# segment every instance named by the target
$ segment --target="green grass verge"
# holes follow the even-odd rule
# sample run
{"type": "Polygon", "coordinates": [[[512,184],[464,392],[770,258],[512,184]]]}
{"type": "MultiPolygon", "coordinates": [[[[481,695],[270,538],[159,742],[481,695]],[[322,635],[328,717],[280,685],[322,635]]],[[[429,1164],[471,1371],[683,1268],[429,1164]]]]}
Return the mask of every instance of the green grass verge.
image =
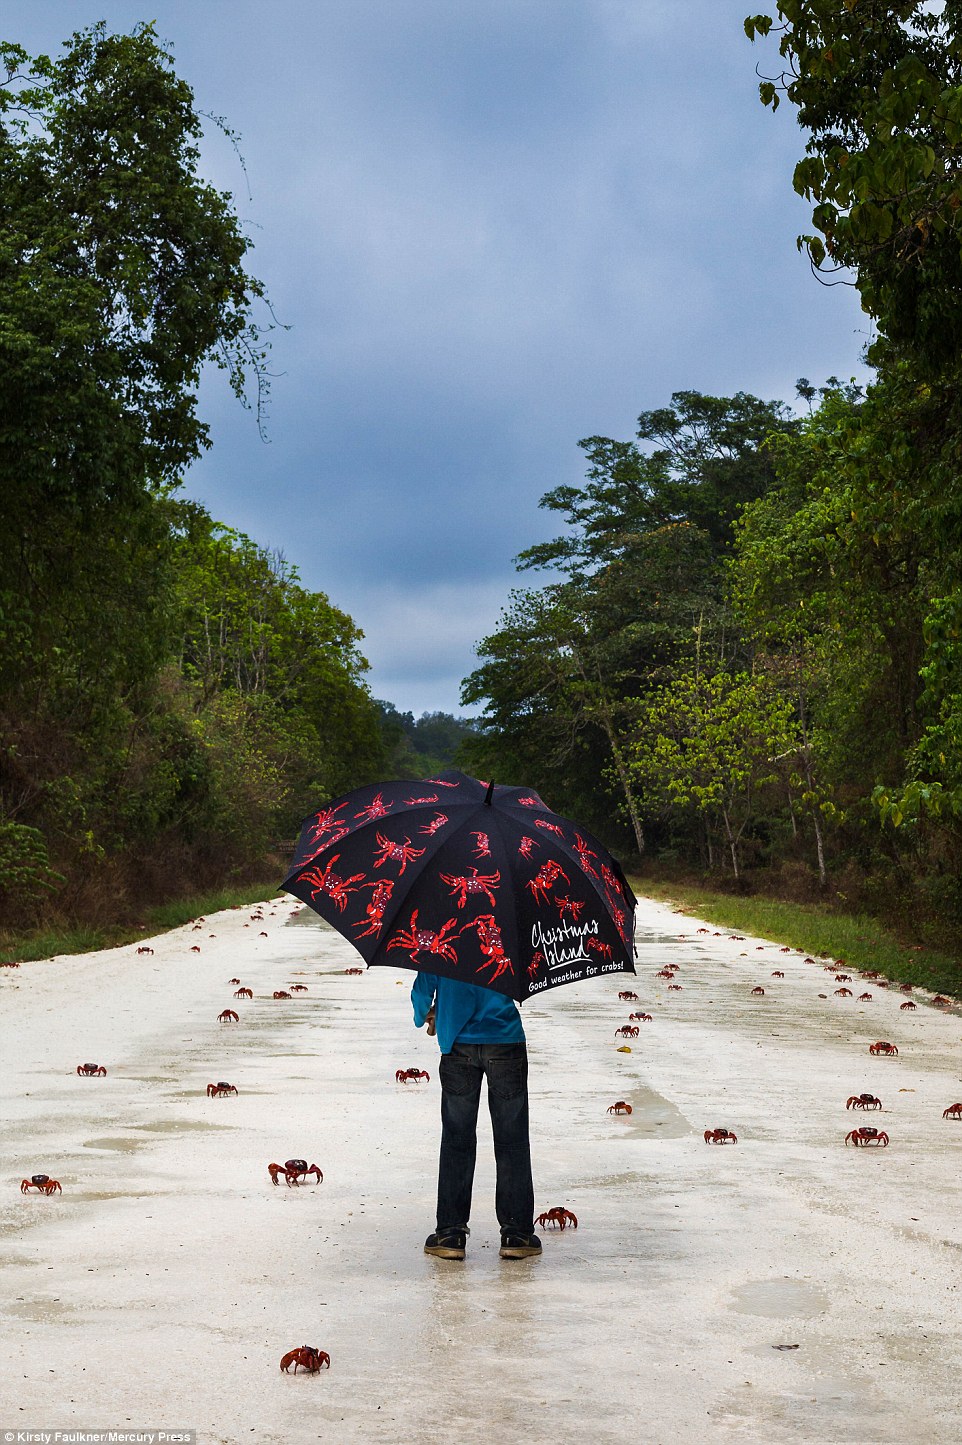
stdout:
{"type": "Polygon", "coordinates": [[[236,906],[245,906],[277,896],[276,877],[267,882],[217,890],[145,909],[143,923],[137,925],[40,929],[20,935],[8,933],[0,934],[0,963],[44,959],[63,954],[78,954],[126,944],[178,927],[196,917],[236,906]]]}
{"type": "Polygon", "coordinates": [[[694,885],[661,882],[651,879],[635,878],[631,880],[635,893],[677,906],[719,926],[792,946],[814,956],[823,955],[861,970],[875,970],[894,982],[904,982],[955,997],[962,997],[962,959],[929,948],[911,948],[870,916],[836,913],[816,905],[794,903],[760,897],[738,897],[714,892],[694,885]]]}

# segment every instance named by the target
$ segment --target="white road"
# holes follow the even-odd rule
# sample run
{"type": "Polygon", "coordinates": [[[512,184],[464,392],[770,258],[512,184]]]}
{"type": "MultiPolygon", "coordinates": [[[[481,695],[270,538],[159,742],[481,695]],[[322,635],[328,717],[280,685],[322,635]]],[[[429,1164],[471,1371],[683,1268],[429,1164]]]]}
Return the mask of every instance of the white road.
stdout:
{"type": "Polygon", "coordinates": [[[195,1428],[200,1442],[404,1442],[409,1445],[617,1442],[902,1442],[937,1445],[962,1440],[962,1124],[941,1116],[962,1094],[962,1017],[855,980],[872,1002],[836,997],[833,975],[776,946],[718,936],[648,900],[639,907],[637,981],[618,975],[563,989],[524,1007],[531,1060],[532,1132],[538,1209],[562,1203],[579,1217],[579,1228],[546,1234],[541,1260],[499,1261],[489,1130],[482,1132],[469,1253],[463,1265],[424,1256],[423,1238],[432,1229],[438,1132],[437,1045],[413,1028],[404,971],[343,972],[360,960],[339,936],[288,902],[218,915],[153,940],[153,956],[128,948],[0,970],[0,1253],[4,1347],[0,1361],[0,1430],[195,1428]],[[265,1166],[299,1155],[323,1169],[321,1186],[273,1188],[265,1166]],[[329,1351],[332,1368],[314,1377],[281,1375],[279,1356],[304,1342],[329,1351]],[[888,1149],[844,1148],[847,1130],[867,1123],[890,1133],[888,1149]],[[622,1054],[613,1033],[633,1009],[654,1015],[622,1054]],[[20,1179],[41,1171],[61,1180],[63,1195],[20,1194],[20,1179]],[[846,1097],[866,1091],[882,1098],[882,1113],[846,1113],[846,1097]],[[394,1070],[414,1064],[431,1072],[430,1084],[398,1086],[394,1070]],[[706,1146],[702,1133],[719,1125],[735,1132],[737,1145],[706,1146]],[[654,976],[667,961],[679,963],[679,992],[654,976]],[[238,1097],[207,1099],[207,1083],[233,1081],[238,1097]],[[899,1057],[870,1057],[875,1039],[895,1041],[899,1057]],[[103,1062],[107,1078],[78,1078],[75,1066],[103,1062]],[[270,996],[294,981],[309,988],[288,1002],[270,996]],[[254,989],[253,1002],[234,1000],[232,976],[254,989]],[[239,1010],[239,1025],[216,1023],[226,1006],[239,1010]],[[630,1117],[606,1113],[621,1098],[633,1105],[630,1117]]]}

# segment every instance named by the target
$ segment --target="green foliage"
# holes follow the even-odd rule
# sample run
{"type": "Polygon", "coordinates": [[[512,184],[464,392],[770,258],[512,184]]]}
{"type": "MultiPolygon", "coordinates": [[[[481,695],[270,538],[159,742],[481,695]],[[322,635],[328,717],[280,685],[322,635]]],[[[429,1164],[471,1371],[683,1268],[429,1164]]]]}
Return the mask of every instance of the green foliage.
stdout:
{"type": "Polygon", "coordinates": [[[7,820],[0,821],[0,900],[16,896],[19,906],[27,910],[41,902],[66,880],[51,868],[44,838],[37,829],[7,820]]]}
{"type": "Polygon", "coordinates": [[[218,525],[198,506],[173,500],[182,472],[209,442],[196,410],[196,388],[205,362],[222,367],[242,400],[250,378],[260,415],[266,396],[266,337],[253,316],[264,289],[244,268],[248,244],[228,196],[210,187],[197,173],[202,120],[151,24],[114,36],[101,24],[71,36],[58,59],[30,58],[17,46],[0,46],[0,326],[0,479],[6,514],[0,536],[0,806],[6,829],[0,862],[0,916],[16,923],[33,917],[38,899],[56,887],[56,907],[66,919],[140,913],[147,899],[251,870],[271,846],[290,837],[315,800],[380,775],[384,754],[355,625],[322,594],[308,591],[281,557],[218,525]]]}
{"type": "Polygon", "coordinates": [[[799,752],[800,740],[790,704],[763,678],[745,673],[707,675],[691,671],[677,676],[670,686],[658,690],[639,700],[634,712],[634,729],[627,746],[630,771],[641,799],[648,809],[690,811],[721,823],[735,878],[739,876],[739,846],[758,806],[759,793],[786,771],[784,761],[799,752]]]}
{"type": "Polygon", "coordinates": [[[379,711],[379,726],[387,760],[386,769],[392,778],[422,778],[459,765],[462,746],[473,737],[475,729],[473,720],[454,716],[440,711],[424,713],[416,720],[411,712],[401,712],[390,702],[378,699],[375,704],[379,711]]]}
{"type": "MultiPolygon", "coordinates": [[[[962,135],[962,13],[956,3],[933,6],[925,0],[843,0],[783,0],[777,7],[779,50],[785,70],[760,82],[760,100],[775,109],[782,94],[798,108],[799,123],[808,133],[805,158],[795,167],[795,190],[813,204],[814,233],[798,238],[817,270],[834,274],[852,268],[865,309],[876,318],[888,343],[932,372],[959,359],[962,348],[962,201],[958,162],[962,135]]],[[[744,22],[750,40],[773,31],[773,16],[755,15],[744,22]]]]}
{"type": "Polygon", "coordinates": [[[733,643],[721,561],[731,545],[731,523],[748,501],[764,493],[773,478],[773,464],[763,445],[771,433],[790,434],[796,425],[783,406],[740,393],[725,399],[685,390],[674,394],[670,405],[639,416],[636,444],[596,436],[580,443],[589,460],[586,485],[558,487],[542,499],[542,506],[563,516],[567,532],[520,554],[521,569],[556,567],[568,580],[514,595],[498,631],[478,645],[483,664],[464,682],[463,701],[484,707],[480,737],[470,744],[471,755],[485,771],[538,785],[553,802],[612,840],[646,848],[645,825],[623,751],[636,699],[668,682],[691,654],[726,665],[733,643]]]}

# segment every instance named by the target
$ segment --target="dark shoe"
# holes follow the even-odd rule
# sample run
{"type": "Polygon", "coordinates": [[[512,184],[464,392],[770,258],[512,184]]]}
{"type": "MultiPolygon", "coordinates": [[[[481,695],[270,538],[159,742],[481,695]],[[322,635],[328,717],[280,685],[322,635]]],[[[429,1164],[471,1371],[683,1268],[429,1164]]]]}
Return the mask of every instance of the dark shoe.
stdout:
{"type": "Polygon", "coordinates": [[[424,1245],[424,1252],[437,1257],[455,1260],[464,1260],[466,1249],[466,1230],[455,1231],[449,1230],[444,1232],[434,1233],[428,1236],[424,1245]]]}
{"type": "Polygon", "coordinates": [[[542,1252],[542,1245],[540,1239],[534,1234],[503,1233],[501,1239],[500,1258],[505,1259],[517,1259],[540,1256],[542,1252]]]}

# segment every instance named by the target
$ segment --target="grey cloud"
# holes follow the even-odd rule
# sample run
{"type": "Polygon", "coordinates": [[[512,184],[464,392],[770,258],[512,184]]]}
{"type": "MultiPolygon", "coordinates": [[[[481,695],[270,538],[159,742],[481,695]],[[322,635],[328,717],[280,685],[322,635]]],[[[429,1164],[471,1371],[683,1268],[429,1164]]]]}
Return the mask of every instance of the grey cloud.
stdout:
{"type": "MultiPolygon", "coordinates": [[[[547,488],[583,475],[577,438],[593,433],[632,436],[637,414],[683,387],[791,398],[795,377],[856,372],[867,325],[851,292],[821,290],[793,245],[809,218],[790,181],[804,141],[787,106],[774,117],[758,104],[753,67],[760,54],[743,39],[739,6],[699,0],[426,0],[256,4],[251,0],[170,1],[158,20],[203,108],[225,114],[242,135],[253,200],[229,145],[212,130],[204,148],[204,167],[218,186],[234,190],[256,245],[251,262],[292,331],[277,334],[270,447],[226,393],[220,375],[205,379],[201,397],[216,446],[189,474],[186,488],[221,517],[296,561],[306,582],[353,612],[370,637],[374,691],[412,707],[458,707],[457,679],[473,667],[473,643],[491,627],[512,583],[512,556],[553,529],[537,501],[547,488]]],[[[73,0],[52,0],[21,18],[16,39],[47,50],[87,17],[127,28],[140,13],[122,0],[98,0],[95,14],[73,0]]]]}

